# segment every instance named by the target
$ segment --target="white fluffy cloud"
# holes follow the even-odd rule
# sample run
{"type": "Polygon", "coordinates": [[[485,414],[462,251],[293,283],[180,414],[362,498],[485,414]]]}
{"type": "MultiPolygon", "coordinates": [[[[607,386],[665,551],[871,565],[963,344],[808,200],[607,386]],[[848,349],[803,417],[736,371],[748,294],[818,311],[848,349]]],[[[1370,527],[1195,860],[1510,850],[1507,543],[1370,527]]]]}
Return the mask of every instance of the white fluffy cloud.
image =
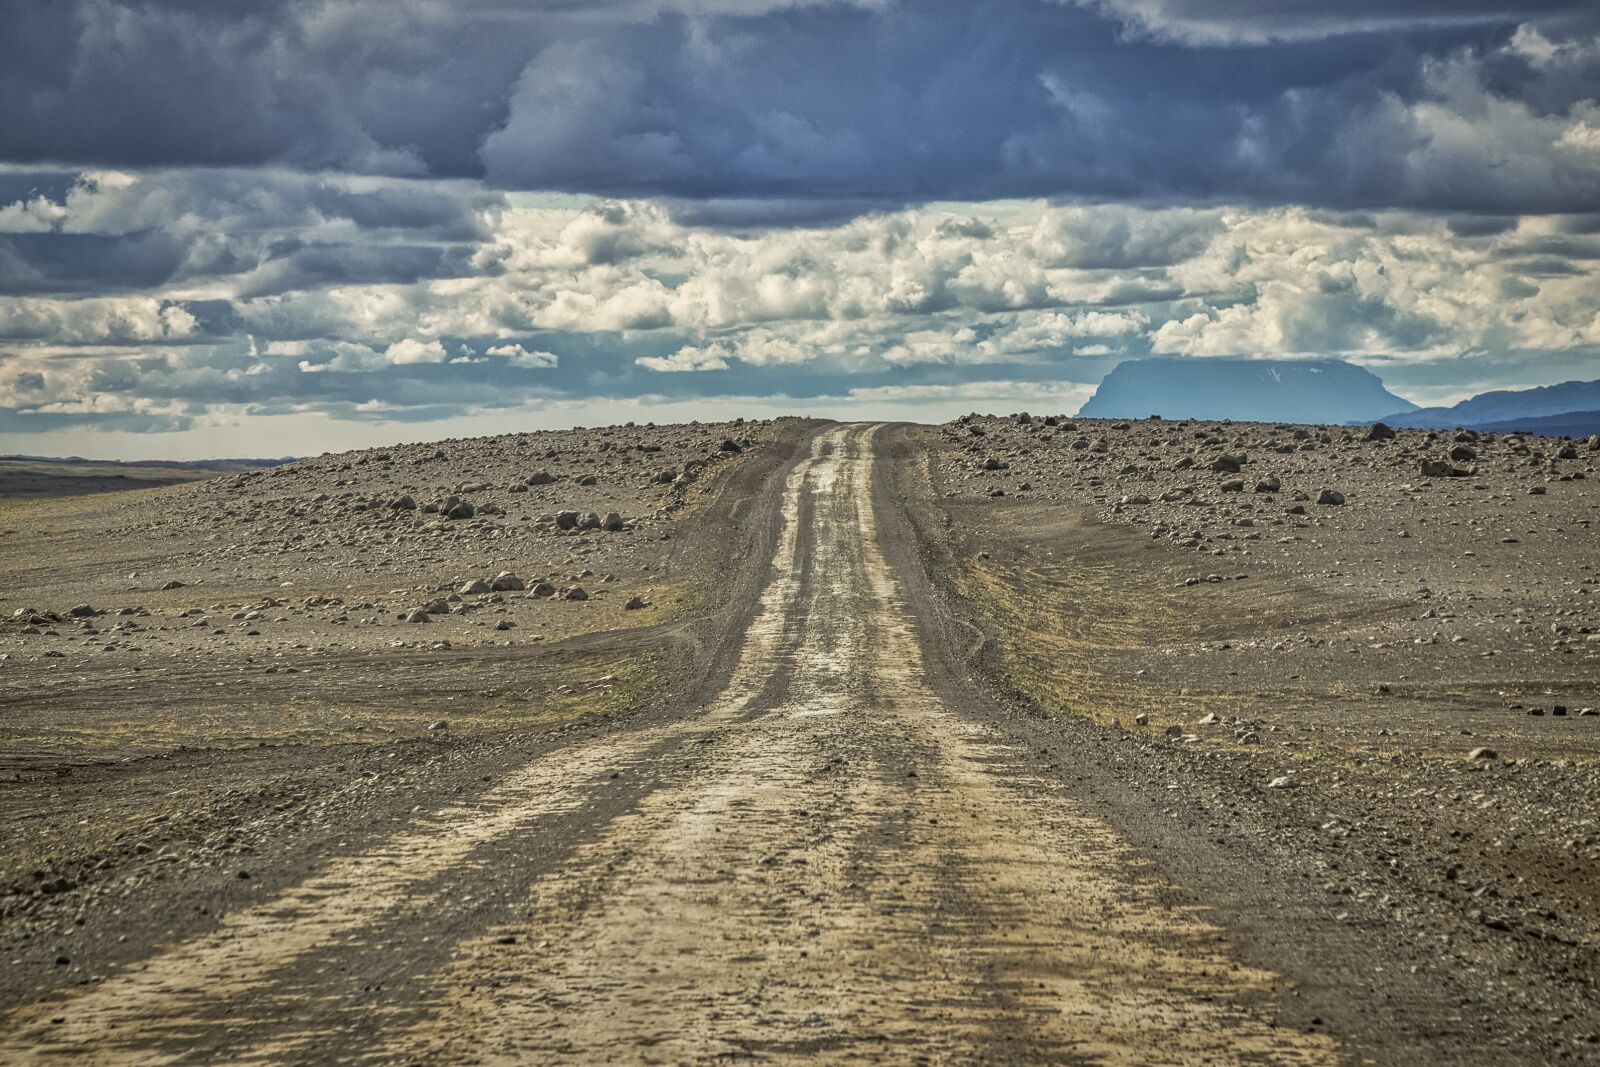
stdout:
{"type": "Polygon", "coordinates": [[[183,306],[155,296],[62,299],[40,297],[0,298],[0,340],[22,340],[74,345],[134,344],[178,340],[193,334],[198,326],[195,316],[183,306]]]}
{"type": "MultiPolygon", "coordinates": [[[[80,298],[54,295],[0,298],[0,361],[10,372],[7,396],[17,410],[107,411],[114,403],[155,413],[179,397],[267,405],[324,404],[361,415],[439,405],[501,403],[517,395],[737,388],[840,391],[840,382],[899,378],[914,383],[1057,378],[1078,387],[1114,360],[1156,352],[1192,355],[1333,356],[1386,363],[1547,357],[1571,365],[1600,350],[1600,235],[1585,217],[1453,218],[1409,213],[1341,214],[1291,207],[1140,208],[1015,201],[887,212],[826,225],[740,231],[689,223],[659,203],[523,202],[498,205],[464,247],[461,272],[406,281],[325,284],[310,275],[285,291],[257,295],[249,289],[259,272],[210,275],[141,295],[80,298]],[[461,364],[457,379],[416,368],[461,364]],[[503,373],[507,368],[537,369],[537,380],[503,373]]],[[[437,204],[389,197],[382,219],[433,217],[437,204]]],[[[134,186],[97,179],[87,196],[127,195],[134,186]]]]}
{"type": "Polygon", "coordinates": [[[411,338],[406,338],[389,345],[383,354],[390,363],[399,365],[429,363],[443,363],[447,358],[447,354],[442,344],[437,340],[424,341],[411,338]]]}
{"type": "Polygon", "coordinates": [[[654,371],[670,373],[726,369],[732,354],[724,345],[714,343],[702,346],[685,346],[666,357],[640,357],[635,361],[640,365],[654,371]]]}
{"type": "Polygon", "coordinates": [[[559,360],[556,354],[541,350],[528,350],[520,344],[510,344],[489,347],[486,351],[486,355],[504,358],[508,364],[519,367],[533,369],[550,369],[559,365],[559,360]]]}

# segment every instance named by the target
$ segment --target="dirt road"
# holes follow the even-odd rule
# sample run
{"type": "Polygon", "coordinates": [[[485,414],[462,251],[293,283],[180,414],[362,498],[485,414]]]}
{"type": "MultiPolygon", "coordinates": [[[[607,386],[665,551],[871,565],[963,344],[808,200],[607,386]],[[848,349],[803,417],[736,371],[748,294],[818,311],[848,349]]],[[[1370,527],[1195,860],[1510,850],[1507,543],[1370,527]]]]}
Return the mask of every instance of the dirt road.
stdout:
{"type": "Polygon", "coordinates": [[[1043,779],[996,727],[965,716],[944,693],[908,614],[904,586],[886,560],[873,507],[875,427],[838,427],[821,434],[786,476],[781,533],[758,608],[721,693],[694,713],[572,742],[434,810],[421,803],[411,826],[310,867],[302,879],[105,977],[12,1012],[0,1030],[0,1061],[169,1062],[687,1062],[739,1058],[815,1062],[1338,1062],[1334,1039],[1275,1023],[1281,979],[1239,962],[1224,932],[1174,893],[1105,823],[1043,779]]]}

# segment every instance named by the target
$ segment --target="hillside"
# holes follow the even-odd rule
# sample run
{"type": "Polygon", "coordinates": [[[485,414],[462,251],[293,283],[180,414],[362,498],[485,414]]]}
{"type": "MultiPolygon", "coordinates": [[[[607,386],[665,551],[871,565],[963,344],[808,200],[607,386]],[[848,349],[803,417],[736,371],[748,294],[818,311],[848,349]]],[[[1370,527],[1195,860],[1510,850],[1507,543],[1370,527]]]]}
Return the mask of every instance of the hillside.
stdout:
{"type": "Polygon", "coordinates": [[[1588,434],[1600,429],[1600,380],[1564,382],[1554,385],[1521,390],[1500,390],[1482,393],[1450,407],[1398,408],[1396,414],[1385,416],[1383,420],[1393,425],[1423,428],[1448,428],[1461,427],[1492,430],[1527,429],[1549,434],[1588,434]],[[1545,426],[1538,425],[1539,420],[1549,420],[1545,426]],[[1554,416],[1571,416],[1565,420],[1554,416]]]}

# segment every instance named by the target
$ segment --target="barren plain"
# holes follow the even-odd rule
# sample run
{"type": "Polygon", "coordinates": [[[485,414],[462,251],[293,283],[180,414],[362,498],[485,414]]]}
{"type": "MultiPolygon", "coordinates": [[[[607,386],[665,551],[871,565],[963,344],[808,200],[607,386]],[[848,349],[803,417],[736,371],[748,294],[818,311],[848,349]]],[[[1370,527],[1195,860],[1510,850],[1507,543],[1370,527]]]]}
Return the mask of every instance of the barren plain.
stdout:
{"type": "Polygon", "coordinates": [[[1600,562],[1595,442],[1352,427],[1077,420],[1016,415],[927,426],[779,422],[604,428],[394,446],[146,490],[0,499],[0,1061],[9,1062],[701,1062],[1464,1063],[1600,1062],[1600,562]]]}

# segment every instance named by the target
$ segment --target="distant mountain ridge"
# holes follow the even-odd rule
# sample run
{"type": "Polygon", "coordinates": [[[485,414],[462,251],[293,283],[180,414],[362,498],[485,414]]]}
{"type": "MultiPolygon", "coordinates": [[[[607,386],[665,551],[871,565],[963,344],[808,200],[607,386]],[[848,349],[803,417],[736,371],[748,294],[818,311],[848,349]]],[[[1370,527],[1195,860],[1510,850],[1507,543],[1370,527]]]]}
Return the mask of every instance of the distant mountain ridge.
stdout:
{"type": "Polygon", "coordinates": [[[1341,360],[1286,360],[1223,358],[1157,357],[1126,361],[1113,368],[1077,414],[1082,417],[1134,419],[1151,416],[1252,421],[1316,423],[1345,423],[1370,421],[1413,409],[1415,405],[1388,391],[1377,374],[1341,360]]]}
{"type": "Polygon", "coordinates": [[[1471,428],[1482,431],[1504,433],[1521,431],[1546,436],[1586,437],[1595,434],[1600,434],[1600,410],[1573,412],[1547,416],[1474,424],[1471,428]]]}
{"type": "Polygon", "coordinates": [[[1476,395],[1453,406],[1404,409],[1383,418],[1392,425],[1425,428],[1466,428],[1501,431],[1513,429],[1525,429],[1546,434],[1580,436],[1600,431],[1600,381],[1574,381],[1522,390],[1497,390],[1476,395]]]}

